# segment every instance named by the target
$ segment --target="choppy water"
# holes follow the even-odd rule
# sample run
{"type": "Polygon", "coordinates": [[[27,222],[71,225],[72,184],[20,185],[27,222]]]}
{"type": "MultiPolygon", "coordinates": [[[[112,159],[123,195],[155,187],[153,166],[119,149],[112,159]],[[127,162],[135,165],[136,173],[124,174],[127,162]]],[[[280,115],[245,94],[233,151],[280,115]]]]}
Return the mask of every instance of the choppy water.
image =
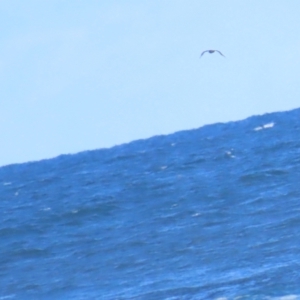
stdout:
{"type": "Polygon", "coordinates": [[[196,130],[185,131],[138,141],[108,149],[84,152],[74,155],[63,155],[51,160],[0,167],[0,299],[169,299],[300,299],[300,109],[254,117],[238,122],[206,126],[196,130]]]}

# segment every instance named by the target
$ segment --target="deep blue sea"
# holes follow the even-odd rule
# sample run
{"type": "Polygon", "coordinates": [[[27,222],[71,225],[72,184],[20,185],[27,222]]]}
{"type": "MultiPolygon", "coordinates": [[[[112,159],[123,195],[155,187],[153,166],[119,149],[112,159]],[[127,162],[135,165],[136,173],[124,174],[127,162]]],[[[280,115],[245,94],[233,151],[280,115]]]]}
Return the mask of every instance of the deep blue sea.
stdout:
{"type": "Polygon", "coordinates": [[[0,299],[96,299],[111,300],[132,299],[136,300],[239,299],[300,299],[300,109],[290,111],[254,116],[238,122],[220,123],[164,136],[157,136],[106,149],[87,151],[72,155],[62,155],[52,159],[0,167],[0,299]]]}

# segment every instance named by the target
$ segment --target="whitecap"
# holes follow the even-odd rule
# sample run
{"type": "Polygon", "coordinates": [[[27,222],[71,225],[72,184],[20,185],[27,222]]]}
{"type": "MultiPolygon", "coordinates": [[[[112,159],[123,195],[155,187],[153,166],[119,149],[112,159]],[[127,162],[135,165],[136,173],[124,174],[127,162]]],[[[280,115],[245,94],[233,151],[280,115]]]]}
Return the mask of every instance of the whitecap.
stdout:
{"type": "Polygon", "coordinates": [[[263,128],[272,128],[273,127],[275,123],[273,122],[263,125],[263,128]]]}
{"type": "Polygon", "coordinates": [[[261,126],[255,127],[254,130],[257,131],[264,129],[270,128],[274,127],[275,123],[273,122],[269,123],[268,123],[261,126]]]}

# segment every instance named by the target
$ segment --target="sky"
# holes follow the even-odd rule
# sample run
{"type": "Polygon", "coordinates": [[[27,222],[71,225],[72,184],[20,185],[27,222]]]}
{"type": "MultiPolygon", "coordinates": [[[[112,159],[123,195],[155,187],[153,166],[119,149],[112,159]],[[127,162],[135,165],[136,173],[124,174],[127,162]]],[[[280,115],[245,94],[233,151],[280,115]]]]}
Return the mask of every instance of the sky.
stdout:
{"type": "Polygon", "coordinates": [[[109,147],[139,139],[200,127],[207,124],[239,120],[253,115],[289,110],[300,106],[300,0],[281,1],[197,0],[113,0],[109,1],[89,0],[0,0],[0,102],[0,166],[50,158],[58,155],[109,147]],[[199,57],[203,50],[218,48],[227,58],[215,53],[199,57]]]}

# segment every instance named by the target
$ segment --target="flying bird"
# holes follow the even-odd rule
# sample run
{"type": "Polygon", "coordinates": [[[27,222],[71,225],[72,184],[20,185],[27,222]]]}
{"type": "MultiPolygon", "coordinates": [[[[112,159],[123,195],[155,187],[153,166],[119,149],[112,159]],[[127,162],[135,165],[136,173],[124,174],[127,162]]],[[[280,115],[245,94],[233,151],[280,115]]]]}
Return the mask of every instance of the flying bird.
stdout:
{"type": "Polygon", "coordinates": [[[224,57],[226,57],[218,50],[206,50],[204,51],[203,51],[200,57],[201,58],[204,54],[205,53],[207,52],[211,54],[215,52],[217,52],[224,57]]]}

